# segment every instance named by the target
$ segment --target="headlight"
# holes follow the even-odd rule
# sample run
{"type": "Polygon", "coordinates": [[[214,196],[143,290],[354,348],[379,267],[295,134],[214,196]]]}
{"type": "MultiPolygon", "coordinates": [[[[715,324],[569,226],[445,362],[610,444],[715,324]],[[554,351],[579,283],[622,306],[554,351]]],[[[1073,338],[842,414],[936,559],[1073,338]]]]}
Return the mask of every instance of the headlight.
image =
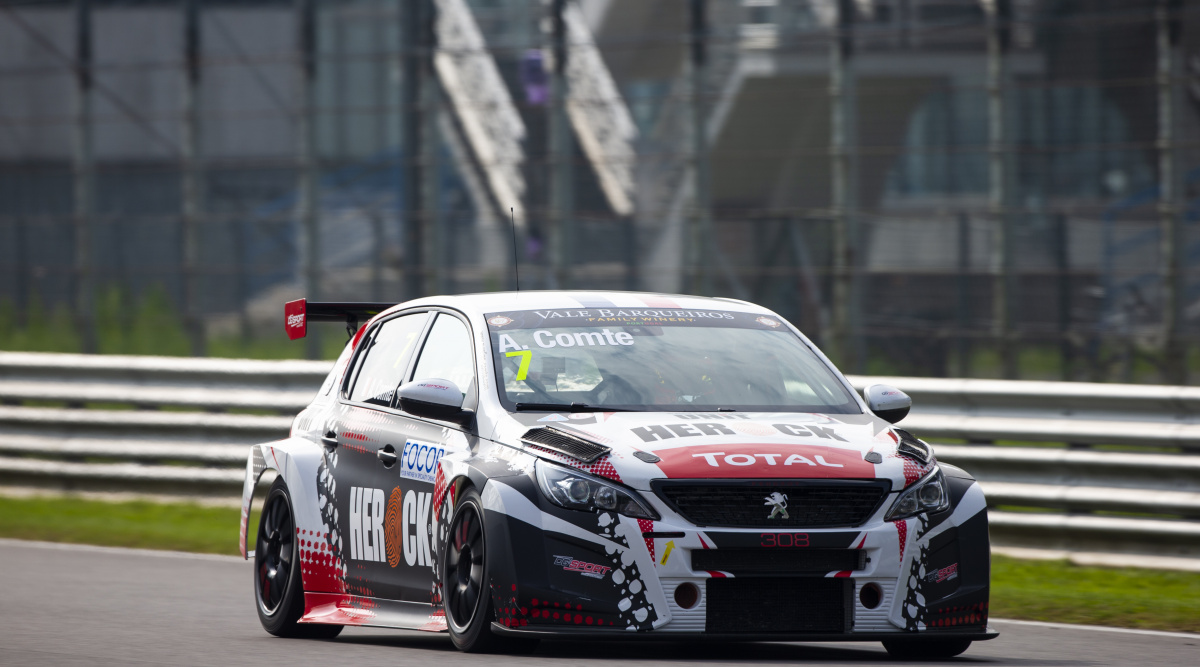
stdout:
{"type": "Polygon", "coordinates": [[[613,511],[630,517],[657,520],[659,516],[635,492],[615,484],[572,469],[552,464],[539,459],[535,465],[537,479],[543,494],[552,502],[564,508],[585,511],[613,511]]]}
{"type": "Polygon", "coordinates": [[[923,512],[936,512],[945,510],[950,506],[949,489],[945,477],[938,466],[933,471],[906,490],[902,492],[884,519],[890,521],[908,518],[923,512]]]}

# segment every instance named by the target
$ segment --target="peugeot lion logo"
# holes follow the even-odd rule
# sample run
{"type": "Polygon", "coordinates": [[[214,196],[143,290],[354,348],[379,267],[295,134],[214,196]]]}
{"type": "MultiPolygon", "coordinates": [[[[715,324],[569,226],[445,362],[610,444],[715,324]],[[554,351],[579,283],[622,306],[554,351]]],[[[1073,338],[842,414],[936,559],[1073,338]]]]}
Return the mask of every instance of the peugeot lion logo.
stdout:
{"type": "Polygon", "coordinates": [[[764,505],[773,506],[773,509],[767,519],[773,519],[782,514],[782,519],[788,519],[789,515],[787,511],[787,495],[778,492],[774,492],[766,497],[764,505]]]}

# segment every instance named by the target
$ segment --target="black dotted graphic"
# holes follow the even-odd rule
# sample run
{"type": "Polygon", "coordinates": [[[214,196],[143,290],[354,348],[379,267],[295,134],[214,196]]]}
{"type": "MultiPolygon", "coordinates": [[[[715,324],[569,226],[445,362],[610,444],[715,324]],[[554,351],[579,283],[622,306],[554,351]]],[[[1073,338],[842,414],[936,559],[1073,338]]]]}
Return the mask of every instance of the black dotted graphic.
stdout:
{"type": "Polygon", "coordinates": [[[625,547],[624,552],[612,547],[607,548],[606,552],[613,569],[610,579],[621,596],[618,602],[619,624],[639,630],[650,630],[657,616],[652,604],[647,600],[645,584],[640,575],[640,571],[629,549],[629,542],[617,529],[620,525],[620,517],[614,512],[599,512],[598,517],[599,534],[625,547]],[[629,564],[625,564],[622,553],[630,555],[629,564]]]}
{"type": "Polygon", "coordinates": [[[925,589],[926,562],[929,554],[928,544],[921,544],[922,539],[929,529],[928,515],[922,514],[916,517],[918,522],[917,530],[914,539],[914,545],[918,550],[911,562],[909,576],[907,582],[907,593],[901,610],[901,614],[905,621],[905,630],[910,631],[924,630],[928,622],[928,612],[926,604],[925,589]]]}

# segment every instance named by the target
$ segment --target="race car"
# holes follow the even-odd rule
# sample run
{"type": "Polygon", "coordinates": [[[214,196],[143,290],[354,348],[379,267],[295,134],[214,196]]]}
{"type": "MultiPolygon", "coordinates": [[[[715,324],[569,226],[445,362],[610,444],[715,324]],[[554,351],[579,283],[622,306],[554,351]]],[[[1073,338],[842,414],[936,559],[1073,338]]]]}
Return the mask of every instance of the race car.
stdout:
{"type": "Polygon", "coordinates": [[[526,652],[542,638],[699,639],[795,641],[880,641],[893,657],[948,658],[998,634],[987,626],[991,562],[985,499],[975,479],[961,469],[938,462],[930,445],[895,425],[908,414],[912,400],[898,389],[874,384],[861,396],[812,342],[781,316],[746,301],[661,294],[562,291],[500,293],[430,297],[399,304],[290,302],[285,308],[285,328],[292,339],[306,335],[309,321],[344,322],[351,338],[311,404],[296,416],[288,438],[252,446],[247,462],[240,527],[240,552],[254,563],[254,592],[259,619],[270,634],[288,637],[333,638],[347,625],[442,631],[464,652],[526,652]],[[268,469],[277,476],[262,502],[256,534],[249,533],[256,486],[268,469]]]}

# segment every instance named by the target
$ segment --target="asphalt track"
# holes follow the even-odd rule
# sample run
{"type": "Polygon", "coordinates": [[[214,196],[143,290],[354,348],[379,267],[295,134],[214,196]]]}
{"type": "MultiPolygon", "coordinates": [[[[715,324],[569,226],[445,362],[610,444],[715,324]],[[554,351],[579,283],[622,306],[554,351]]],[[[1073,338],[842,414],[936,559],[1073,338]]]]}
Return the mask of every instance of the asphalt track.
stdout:
{"type": "MultiPolygon", "coordinates": [[[[892,662],[879,644],[760,643],[756,644],[543,642],[533,655],[520,657],[463,655],[454,651],[445,637],[431,634],[352,628],[333,641],[280,640],[267,635],[260,627],[253,608],[250,565],[235,558],[169,554],[0,540],[0,665],[223,665],[278,664],[359,667],[378,664],[425,667],[446,665],[546,667],[639,665],[643,666],[791,664],[874,665],[892,662]]],[[[1107,630],[995,621],[1000,638],[976,644],[955,662],[965,664],[1063,666],[1088,665],[1200,665],[1200,635],[1107,630]]]]}

